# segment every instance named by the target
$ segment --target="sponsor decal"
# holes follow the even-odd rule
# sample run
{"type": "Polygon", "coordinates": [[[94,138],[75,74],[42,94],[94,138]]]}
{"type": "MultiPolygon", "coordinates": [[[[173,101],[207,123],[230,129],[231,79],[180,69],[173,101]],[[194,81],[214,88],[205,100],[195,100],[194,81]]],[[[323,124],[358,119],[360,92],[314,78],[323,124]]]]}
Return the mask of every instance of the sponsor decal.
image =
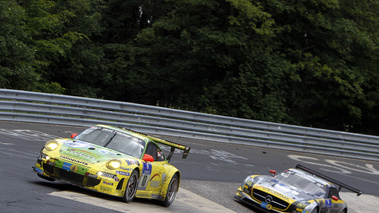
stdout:
{"type": "Polygon", "coordinates": [[[162,200],[164,198],[162,196],[153,194],[152,196],[151,194],[151,198],[154,199],[162,200]]]}
{"type": "Polygon", "coordinates": [[[77,156],[77,157],[84,158],[92,160],[93,160],[97,159],[95,157],[90,155],[90,152],[85,153],[85,151],[84,150],[72,149],[67,149],[67,151],[77,156]]]}
{"type": "MultiPolygon", "coordinates": [[[[106,154],[105,155],[111,154],[111,153],[105,150],[100,150],[98,151],[102,154],[106,154]]],[[[113,153],[112,152],[112,154],[113,154],[113,153]]]]}
{"type": "Polygon", "coordinates": [[[100,186],[100,190],[106,192],[111,192],[112,190],[112,188],[103,186],[100,186]]]}
{"type": "Polygon", "coordinates": [[[62,168],[63,169],[67,171],[71,171],[71,168],[72,164],[64,162],[62,168]]]}
{"type": "Polygon", "coordinates": [[[331,208],[331,204],[332,204],[331,200],[325,200],[325,207],[327,208],[331,208]]]}
{"type": "Polygon", "coordinates": [[[151,181],[155,178],[153,177],[158,177],[159,179],[160,175],[157,173],[151,177],[149,181],[150,181],[150,185],[151,187],[155,187],[155,188],[159,187],[160,183],[160,181],[151,181]]]}
{"type": "Polygon", "coordinates": [[[143,197],[147,198],[151,195],[150,194],[145,192],[138,191],[137,190],[136,195],[138,195],[138,197],[143,197]]]}
{"type": "Polygon", "coordinates": [[[72,165],[70,168],[71,173],[72,172],[76,172],[77,170],[77,166],[76,165],[72,165]]]}
{"type": "Polygon", "coordinates": [[[162,152],[160,151],[157,152],[157,157],[160,158],[162,157],[162,152]]]}
{"type": "Polygon", "coordinates": [[[145,190],[148,184],[149,180],[152,170],[152,165],[149,163],[143,163],[143,168],[140,180],[139,179],[139,184],[138,189],[141,190],[139,189],[145,190]]]}
{"type": "Polygon", "coordinates": [[[160,184],[160,181],[151,181],[150,183],[150,187],[153,187],[158,188],[160,184]]]}
{"type": "Polygon", "coordinates": [[[103,172],[98,172],[98,175],[109,178],[114,179],[115,177],[115,175],[109,173],[103,172]]]}
{"type": "Polygon", "coordinates": [[[166,178],[166,174],[167,173],[163,172],[162,177],[162,184],[163,184],[166,178]]]}
{"type": "Polygon", "coordinates": [[[60,158],[61,158],[72,161],[76,163],[83,164],[83,165],[87,165],[89,164],[83,161],[78,160],[76,159],[61,155],[60,158]]]}
{"type": "Polygon", "coordinates": [[[139,162],[134,160],[127,159],[125,160],[128,165],[138,165],[139,167],[139,162]]]}
{"type": "Polygon", "coordinates": [[[105,181],[103,181],[103,185],[104,184],[108,185],[113,186],[114,183],[105,181]]]}
{"type": "Polygon", "coordinates": [[[271,210],[272,209],[272,205],[265,202],[262,202],[260,206],[263,208],[268,209],[266,210],[271,210]]]}
{"type": "Polygon", "coordinates": [[[127,176],[131,175],[130,174],[129,172],[117,171],[116,170],[116,174],[127,176]]]}
{"type": "Polygon", "coordinates": [[[131,168],[121,167],[120,168],[121,170],[132,171],[132,169],[131,168]]]}
{"type": "Polygon", "coordinates": [[[74,142],[70,140],[67,140],[64,142],[65,144],[66,145],[73,148],[86,148],[93,147],[89,144],[84,142],[76,141],[74,142]]]}
{"type": "Polygon", "coordinates": [[[280,193],[268,188],[264,187],[262,188],[267,191],[268,191],[273,194],[287,201],[290,201],[288,197],[280,193]]]}

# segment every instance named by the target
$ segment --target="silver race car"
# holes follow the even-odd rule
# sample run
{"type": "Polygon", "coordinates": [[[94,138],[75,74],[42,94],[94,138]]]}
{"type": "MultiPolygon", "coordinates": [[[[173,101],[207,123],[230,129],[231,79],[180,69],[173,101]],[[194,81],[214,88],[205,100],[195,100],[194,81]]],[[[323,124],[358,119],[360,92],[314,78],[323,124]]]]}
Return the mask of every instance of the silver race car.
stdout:
{"type": "Polygon", "coordinates": [[[354,192],[359,196],[363,193],[361,191],[350,186],[340,182],[320,173],[298,164],[296,168],[292,168],[276,175],[276,171],[272,170],[269,172],[273,175],[252,175],[247,177],[238,189],[234,197],[238,201],[248,204],[264,212],[308,213],[347,213],[348,208],[346,203],[340,198],[339,191],[344,188],[354,192]]]}

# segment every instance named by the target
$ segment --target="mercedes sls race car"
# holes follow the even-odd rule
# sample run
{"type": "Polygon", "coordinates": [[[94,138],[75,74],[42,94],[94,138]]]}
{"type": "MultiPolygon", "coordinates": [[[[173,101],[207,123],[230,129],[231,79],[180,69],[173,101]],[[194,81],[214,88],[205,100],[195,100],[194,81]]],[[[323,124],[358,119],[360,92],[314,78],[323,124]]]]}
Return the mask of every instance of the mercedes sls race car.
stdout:
{"type": "Polygon", "coordinates": [[[252,175],[247,177],[237,191],[235,197],[236,200],[252,206],[264,212],[308,213],[347,213],[347,204],[339,197],[339,192],[342,187],[354,192],[359,196],[362,192],[354,188],[301,165],[297,165],[296,168],[292,168],[277,175],[275,171],[271,170],[272,175],[252,175]]]}
{"type": "Polygon", "coordinates": [[[163,206],[170,206],[174,200],[180,184],[180,171],[169,163],[175,149],[183,150],[183,158],[186,158],[190,150],[189,147],[125,129],[102,125],[96,125],[86,130],[79,134],[74,134],[69,138],[64,138],[47,141],[41,152],[36,164],[33,168],[39,177],[52,181],[58,180],[99,192],[120,197],[126,202],[132,201],[134,197],[160,200],[163,206]],[[165,145],[171,147],[170,152],[166,158],[158,144],[165,145]]]}

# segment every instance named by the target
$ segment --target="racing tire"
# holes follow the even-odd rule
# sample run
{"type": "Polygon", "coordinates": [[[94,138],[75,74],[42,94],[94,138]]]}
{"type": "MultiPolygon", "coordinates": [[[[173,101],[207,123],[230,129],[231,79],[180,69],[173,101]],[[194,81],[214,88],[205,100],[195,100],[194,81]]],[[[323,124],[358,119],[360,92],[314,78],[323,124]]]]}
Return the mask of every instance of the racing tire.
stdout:
{"type": "Polygon", "coordinates": [[[318,207],[317,207],[313,209],[311,213],[318,213],[318,207]]]}
{"type": "Polygon", "coordinates": [[[131,202],[134,198],[137,190],[138,184],[138,173],[135,169],[131,174],[126,185],[125,192],[123,199],[123,201],[127,203],[131,202]]]}
{"type": "Polygon", "coordinates": [[[347,213],[347,209],[344,209],[340,212],[343,213],[347,213]]]}
{"type": "Polygon", "coordinates": [[[168,186],[166,194],[165,199],[162,203],[163,206],[166,207],[170,206],[173,202],[175,199],[178,189],[179,185],[179,181],[178,176],[179,175],[175,174],[170,181],[170,182],[168,186]]]}

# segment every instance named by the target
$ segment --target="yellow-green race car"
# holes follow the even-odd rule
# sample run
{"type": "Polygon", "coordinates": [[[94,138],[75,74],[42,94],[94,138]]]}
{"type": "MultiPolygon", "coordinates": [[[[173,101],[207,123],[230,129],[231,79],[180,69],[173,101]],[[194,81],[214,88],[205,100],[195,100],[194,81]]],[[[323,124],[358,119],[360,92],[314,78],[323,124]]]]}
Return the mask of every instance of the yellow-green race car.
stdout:
{"type": "Polygon", "coordinates": [[[182,158],[186,158],[190,151],[190,147],[171,142],[151,136],[125,129],[104,125],[96,125],[85,130],[79,134],[74,134],[69,138],[63,138],[47,141],[42,150],[33,169],[39,177],[52,181],[58,180],[88,189],[122,198],[126,202],[132,201],[135,197],[140,198],[155,199],[161,201],[163,206],[170,206],[173,202],[180,185],[180,171],[169,162],[176,148],[184,151],[182,158]],[[163,145],[171,147],[170,152],[166,158],[159,145],[163,145]]]}
{"type": "Polygon", "coordinates": [[[238,189],[234,197],[238,201],[245,203],[264,212],[297,213],[347,213],[348,208],[346,203],[340,198],[339,191],[343,188],[356,192],[358,196],[363,193],[359,190],[306,167],[298,164],[296,168],[292,168],[277,175],[275,170],[271,170],[272,176],[268,175],[252,175],[247,177],[238,189]]]}

